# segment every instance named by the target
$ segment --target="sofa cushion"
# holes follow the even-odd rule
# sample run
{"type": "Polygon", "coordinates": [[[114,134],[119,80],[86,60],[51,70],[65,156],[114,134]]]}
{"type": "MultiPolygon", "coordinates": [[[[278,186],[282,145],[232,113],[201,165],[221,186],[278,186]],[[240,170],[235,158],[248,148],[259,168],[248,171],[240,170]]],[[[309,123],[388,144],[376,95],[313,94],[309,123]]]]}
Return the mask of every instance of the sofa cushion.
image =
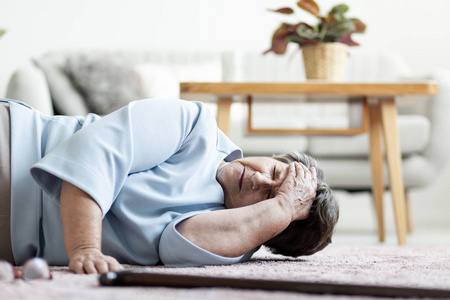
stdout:
{"type": "MultiPolygon", "coordinates": [[[[218,82],[222,81],[222,66],[220,60],[209,61],[175,63],[147,63],[136,65],[133,69],[137,76],[142,90],[145,97],[176,98],[180,98],[179,83],[185,81],[214,82],[218,82]]],[[[211,95],[197,95],[188,99],[193,100],[206,101],[212,99],[211,95]]]]}
{"type": "Polygon", "coordinates": [[[53,104],[58,114],[69,115],[85,115],[90,111],[83,98],[73,85],[65,73],[58,66],[44,58],[39,59],[35,59],[34,62],[43,72],[46,76],[53,104]]]}
{"type": "Polygon", "coordinates": [[[168,66],[153,64],[146,64],[142,65],[138,65],[133,68],[133,71],[136,73],[144,98],[179,98],[180,95],[179,90],[179,81],[174,75],[171,70],[168,66]]]}
{"type": "MultiPolygon", "coordinates": [[[[310,136],[308,152],[313,156],[320,157],[367,157],[369,152],[369,141],[368,134],[358,134],[360,135],[342,136],[310,136]]],[[[425,150],[430,140],[430,133],[431,127],[429,119],[423,116],[415,115],[400,115],[397,119],[400,145],[403,155],[421,152],[425,150]]]]}
{"type": "MultiPolygon", "coordinates": [[[[318,160],[318,165],[324,172],[331,187],[335,189],[347,189],[351,190],[370,189],[372,182],[372,174],[370,161],[365,158],[324,158],[318,160]]],[[[405,188],[412,188],[424,186],[428,184],[435,179],[435,170],[429,167],[429,163],[422,155],[411,155],[403,158],[402,162],[402,166],[405,188]]],[[[384,185],[387,187],[389,183],[389,178],[386,165],[384,165],[384,170],[383,175],[384,185]]]]}
{"type": "Polygon", "coordinates": [[[66,72],[74,84],[83,95],[86,102],[91,111],[100,114],[107,114],[126,105],[131,101],[143,98],[141,88],[137,77],[132,68],[127,60],[123,60],[118,55],[115,60],[111,57],[98,55],[81,54],[68,57],[66,65],[66,72]]]}

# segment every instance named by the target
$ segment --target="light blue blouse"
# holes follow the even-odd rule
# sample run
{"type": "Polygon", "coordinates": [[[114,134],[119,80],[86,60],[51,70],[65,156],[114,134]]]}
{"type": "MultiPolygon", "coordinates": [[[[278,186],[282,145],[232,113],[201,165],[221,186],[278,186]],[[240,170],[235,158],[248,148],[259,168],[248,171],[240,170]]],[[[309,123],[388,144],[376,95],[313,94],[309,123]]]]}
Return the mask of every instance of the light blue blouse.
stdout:
{"type": "Polygon", "coordinates": [[[101,208],[103,215],[102,250],[105,254],[114,256],[121,263],[153,265],[159,262],[173,266],[195,266],[211,264],[230,264],[248,260],[254,251],[239,257],[231,258],[219,256],[202,249],[185,239],[175,228],[176,224],[196,214],[224,208],[222,190],[215,177],[217,168],[222,160],[230,161],[242,157],[241,150],[228,139],[217,127],[214,117],[202,103],[164,99],[149,99],[134,102],[103,118],[91,113],[85,117],[45,116],[21,103],[10,101],[11,125],[11,179],[12,183],[11,202],[11,217],[12,246],[16,263],[20,264],[30,257],[41,256],[54,265],[68,265],[68,259],[65,251],[59,207],[59,202],[62,180],[69,182],[91,195],[101,208]]]}

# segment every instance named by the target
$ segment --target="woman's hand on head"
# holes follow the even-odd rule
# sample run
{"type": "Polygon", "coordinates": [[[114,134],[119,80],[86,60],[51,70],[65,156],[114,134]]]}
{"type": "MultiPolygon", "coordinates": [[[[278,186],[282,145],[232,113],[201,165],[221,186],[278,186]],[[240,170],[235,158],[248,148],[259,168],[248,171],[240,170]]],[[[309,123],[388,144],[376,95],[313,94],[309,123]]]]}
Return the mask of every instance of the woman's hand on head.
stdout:
{"type": "Polygon", "coordinates": [[[78,274],[98,274],[106,273],[110,271],[116,272],[122,270],[123,270],[123,266],[113,257],[104,255],[101,251],[95,248],[82,248],[76,250],[70,254],[69,259],[69,269],[78,274]]]}
{"type": "Polygon", "coordinates": [[[277,192],[276,197],[281,197],[282,200],[286,202],[291,206],[292,220],[300,220],[308,218],[312,203],[316,195],[317,189],[317,176],[315,168],[307,169],[303,164],[296,162],[289,164],[288,173],[286,177],[277,192]]]}

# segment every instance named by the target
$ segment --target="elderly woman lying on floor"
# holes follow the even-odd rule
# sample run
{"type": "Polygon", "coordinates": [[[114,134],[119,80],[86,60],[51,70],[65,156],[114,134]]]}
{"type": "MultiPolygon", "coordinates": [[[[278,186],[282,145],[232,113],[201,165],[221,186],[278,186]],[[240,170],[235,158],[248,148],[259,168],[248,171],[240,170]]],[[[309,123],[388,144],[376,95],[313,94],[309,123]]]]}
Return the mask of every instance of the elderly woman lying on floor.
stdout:
{"type": "Polygon", "coordinates": [[[145,265],[196,266],[212,264],[230,264],[247,261],[261,244],[268,246],[273,252],[291,256],[310,255],[329,245],[338,216],[338,207],[335,197],[313,159],[305,155],[294,153],[267,158],[261,157],[242,158],[241,150],[236,146],[218,129],[214,118],[201,103],[178,100],[149,99],[135,102],[103,118],[91,113],[84,118],[63,116],[46,117],[21,102],[0,100],[0,150],[1,156],[0,193],[0,257],[19,265],[32,256],[44,257],[51,265],[67,265],[76,273],[94,273],[121,270],[120,263],[145,265]]]}

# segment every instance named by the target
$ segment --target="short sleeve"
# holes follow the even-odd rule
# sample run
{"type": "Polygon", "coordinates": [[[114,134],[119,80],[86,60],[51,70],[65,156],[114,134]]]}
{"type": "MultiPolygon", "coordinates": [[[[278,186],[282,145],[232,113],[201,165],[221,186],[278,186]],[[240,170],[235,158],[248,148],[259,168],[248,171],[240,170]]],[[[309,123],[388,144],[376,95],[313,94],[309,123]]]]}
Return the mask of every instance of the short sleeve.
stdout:
{"type": "Polygon", "coordinates": [[[178,151],[188,136],[195,127],[201,113],[198,105],[192,102],[164,99],[148,99],[130,103],[129,105],[81,129],[46,155],[30,169],[32,176],[45,192],[55,198],[59,197],[62,180],[69,182],[89,194],[99,205],[104,215],[108,212],[117,196],[120,192],[129,174],[151,169],[165,161],[178,151]]]}
{"type": "Polygon", "coordinates": [[[162,234],[159,247],[159,252],[160,258],[164,265],[176,267],[194,267],[208,265],[229,265],[248,261],[255,251],[259,249],[257,248],[243,255],[236,257],[226,257],[218,255],[201,248],[188,240],[176,230],[176,225],[185,220],[201,213],[205,213],[206,211],[185,214],[177,218],[168,225],[162,234]]]}

